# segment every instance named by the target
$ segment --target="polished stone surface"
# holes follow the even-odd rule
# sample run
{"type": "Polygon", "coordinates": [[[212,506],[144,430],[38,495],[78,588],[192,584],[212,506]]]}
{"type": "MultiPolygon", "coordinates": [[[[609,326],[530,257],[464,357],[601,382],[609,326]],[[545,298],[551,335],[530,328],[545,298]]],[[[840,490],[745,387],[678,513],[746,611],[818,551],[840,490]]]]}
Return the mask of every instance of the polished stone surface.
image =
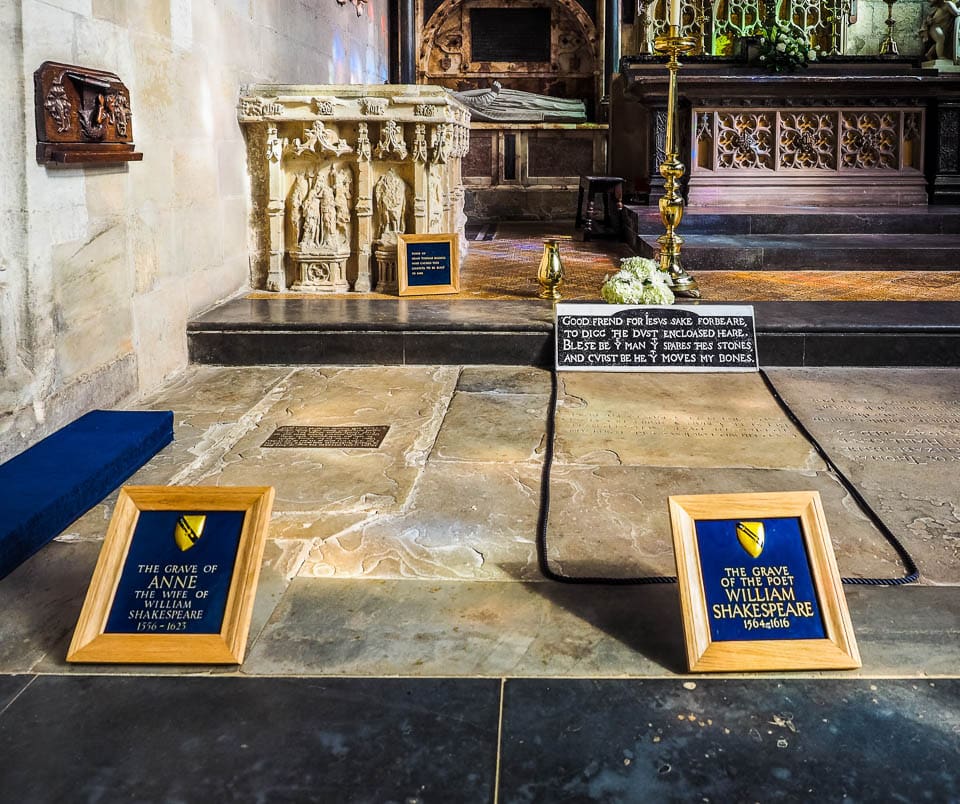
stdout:
{"type": "Polygon", "coordinates": [[[0,716],[0,786],[4,801],[36,802],[155,801],[202,802],[230,800],[288,802],[340,800],[394,802],[427,801],[474,802],[492,799],[497,753],[499,682],[478,680],[247,679],[91,677],[39,677],[0,716]]]}
{"type": "Polygon", "coordinates": [[[765,679],[744,681],[707,679],[689,683],[678,680],[620,681],[570,680],[545,683],[533,680],[512,681],[505,690],[500,802],[727,801],[888,801],[894,795],[903,800],[953,801],[960,797],[957,733],[960,729],[960,681],[882,680],[781,681],[765,679]]]}
{"type": "Polygon", "coordinates": [[[936,583],[960,583],[960,371],[954,369],[926,370],[809,369],[771,372],[773,383],[786,402],[904,545],[913,553],[925,578],[936,583]]]}

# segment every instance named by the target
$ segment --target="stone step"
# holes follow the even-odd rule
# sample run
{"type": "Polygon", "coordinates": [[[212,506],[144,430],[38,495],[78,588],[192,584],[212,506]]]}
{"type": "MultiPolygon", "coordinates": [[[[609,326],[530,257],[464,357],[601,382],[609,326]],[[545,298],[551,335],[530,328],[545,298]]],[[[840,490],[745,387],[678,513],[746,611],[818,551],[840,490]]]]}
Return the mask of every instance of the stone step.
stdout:
{"type": "MultiPolygon", "coordinates": [[[[338,299],[278,299],[237,298],[221,304],[188,324],[189,355],[193,363],[224,365],[431,365],[483,364],[553,366],[553,307],[546,301],[338,299]]],[[[754,302],[760,366],[960,366],[960,302],[754,302]]]]}
{"type": "MultiPolygon", "coordinates": [[[[960,233],[932,235],[908,234],[814,234],[792,235],[727,235],[689,234],[683,230],[682,262],[688,271],[719,270],[758,271],[774,270],[960,270],[960,233]]],[[[637,241],[635,247],[642,256],[652,257],[660,250],[654,235],[643,235],[637,241]]]]}
{"type": "MultiPolygon", "coordinates": [[[[729,235],[874,234],[960,235],[960,207],[951,206],[892,208],[775,208],[741,209],[706,207],[687,207],[679,231],[682,236],[698,234],[729,235]]],[[[648,235],[658,236],[665,231],[657,207],[626,205],[625,210],[627,229],[635,237],[648,235]]]]}

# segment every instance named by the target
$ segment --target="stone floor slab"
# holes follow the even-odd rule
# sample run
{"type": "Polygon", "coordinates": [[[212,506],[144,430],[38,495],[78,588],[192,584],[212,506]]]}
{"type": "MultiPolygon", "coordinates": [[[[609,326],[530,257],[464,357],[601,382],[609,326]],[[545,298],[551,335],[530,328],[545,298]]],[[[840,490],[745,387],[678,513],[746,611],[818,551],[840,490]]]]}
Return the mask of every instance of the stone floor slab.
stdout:
{"type": "Polygon", "coordinates": [[[473,393],[536,394],[549,395],[551,387],[551,374],[549,370],[523,366],[463,366],[457,386],[458,391],[473,393]]]}
{"type": "Polygon", "coordinates": [[[47,545],[0,582],[0,659],[0,673],[21,673],[33,671],[49,655],[58,655],[61,664],[66,654],[66,648],[75,628],[100,549],[100,543],[87,541],[66,543],[56,541],[47,545]]]}
{"type": "Polygon", "coordinates": [[[537,461],[543,445],[549,399],[547,395],[494,392],[480,393],[457,392],[453,398],[431,454],[432,460],[515,463],[537,461]]]}
{"type": "Polygon", "coordinates": [[[960,798],[960,685],[959,681],[837,680],[800,681],[705,679],[694,682],[679,681],[513,680],[505,685],[500,801],[510,804],[565,801],[594,802],[649,801],[954,801],[960,798]]]}
{"type": "Polygon", "coordinates": [[[349,800],[358,802],[419,801],[472,802],[492,800],[495,773],[500,686],[498,681],[468,680],[161,678],[113,677],[40,677],[0,717],[0,786],[5,801],[37,802],[92,801],[253,801],[292,802],[349,800]]]}
{"type": "Polygon", "coordinates": [[[743,469],[711,470],[606,466],[590,467],[555,465],[551,473],[550,515],[547,543],[551,569],[559,574],[577,577],[618,578],[676,574],[667,498],[671,495],[797,491],[819,491],[823,503],[828,527],[842,577],[897,578],[907,574],[895,550],[865,516],[838,480],[829,473],[743,469]]]}
{"type": "Polygon", "coordinates": [[[757,374],[630,374],[579,372],[563,372],[561,378],[556,431],[556,455],[559,463],[573,463],[692,467],[730,467],[816,470],[822,467],[821,461],[779,408],[757,374]]]}
{"type": "Polygon", "coordinates": [[[229,453],[190,481],[220,485],[261,485],[268,482],[276,487],[275,512],[320,511],[328,512],[394,510],[402,507],[434,442],[460,372],[454,367],[390,367],[302,369],[290,378],[284,395],[237,443],[229,453]],[[277,427],[290,425],[337,426],[366,425],[389,425],[390,429],[379,449],[332,449],[266,448],[262,445],[277,427]]]}
{"type": "Polygon", "coordinates": [[[926,579],[935,583],[960,583],[960,369],[776,369],[768,373],[783,398],[842,471],[854,483],[876,512],[912,553],[926,579]]]}
{"type": "Polygon", "coordinates": [[[408,508],[403,513],[378,516],[348,531],[317,541],[300,574],[309,576],[507,580],[539,577],[536,562],[535,538],[541,470],[539,466],[525,464],[430,461],[423,470],[408,508]]]}
{"type": "MultiPolygon", "coordinates": [[[[687,673],[678,589],[675,584],[633,585],[566,584],[549,582],[511,583],[339,580],[296,578],[244,663],[242,673],[258,675],[332,675],[540,677],[646,677],[687,673]]],[[[844,586],[863,661],[862,670],[779,674],[788,677],[925,677],[954,675],[960,660],[960,601],[953,588],[912,586],[892,588],[844,586]]]]}

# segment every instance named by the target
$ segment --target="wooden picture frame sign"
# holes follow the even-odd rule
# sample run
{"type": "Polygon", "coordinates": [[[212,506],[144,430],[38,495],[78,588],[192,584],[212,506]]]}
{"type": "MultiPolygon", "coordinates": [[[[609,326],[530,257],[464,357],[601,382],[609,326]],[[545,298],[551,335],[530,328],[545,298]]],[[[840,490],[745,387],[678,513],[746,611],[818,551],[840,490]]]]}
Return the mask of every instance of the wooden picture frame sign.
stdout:
{"type": "Polygon", "coordinates": [[[274,494],[273,487],[201,487],[127,486],[121,490],[67,656],[68,662],[126,663],[239,664],[243,660],[274,494]]]}
{"type": "Polygon", "coordinates": [[[830,669],[853,669],[862,666],[818,492],[800,492],[671,496],[669,504],[679,584],[688,667],[695,672],[830,669]]]}
{"type": "Polygon", "coordinates": [[[400,296],[454,294],[460,291],[459,266],[459,235],[452,233],[412,234],[398,235],[398,260],[397,264],[398,292],[400,296]]]}

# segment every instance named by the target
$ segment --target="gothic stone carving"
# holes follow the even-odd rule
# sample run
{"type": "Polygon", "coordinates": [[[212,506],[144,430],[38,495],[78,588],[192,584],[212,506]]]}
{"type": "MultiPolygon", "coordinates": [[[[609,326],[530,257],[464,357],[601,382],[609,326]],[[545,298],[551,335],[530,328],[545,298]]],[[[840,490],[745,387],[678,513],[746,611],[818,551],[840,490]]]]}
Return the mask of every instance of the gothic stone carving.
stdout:
{"type": "Polygon", "coordinates": [[[460,161],[469,146],[469,111],[439,87],[371,85],[367,86],[245,87],[237,112],[248,134],[254,212],[262,218],[253,224],[260,237],[253,262],[255,285],[278,291],[333,292],[381,290],[396,290],[396,245],[400,233],[462,232],[465,221],[460,161]],[[259,100],[266,99],[276,114],[258,115],[265,107],[259,100]]]}

